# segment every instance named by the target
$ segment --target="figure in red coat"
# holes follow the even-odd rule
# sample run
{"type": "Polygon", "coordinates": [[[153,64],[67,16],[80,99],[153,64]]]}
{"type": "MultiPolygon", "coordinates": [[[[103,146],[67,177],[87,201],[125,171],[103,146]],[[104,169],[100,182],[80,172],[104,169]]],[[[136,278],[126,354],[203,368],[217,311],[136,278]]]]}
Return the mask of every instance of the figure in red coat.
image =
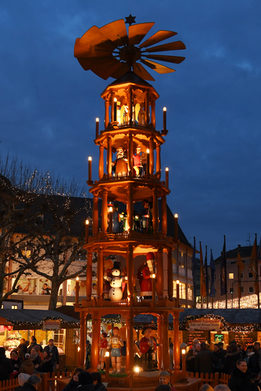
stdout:
{"type": "Polygon", "coordinates": [[[153,274],[154,260],[154,254],[150,252],[149,252],[146,257],[146,261],[144,263],[138,270],[137,277],[139,281],[140,285],[140,296],[141,296],[145,299],[151,299],[152,297],[152,285],[151,274],[153,274]]]}
{"type": "Polygon", "coordinates": [[[142,360],[144,368],[145,369],[152,369],[154,365],[153,364],[153,360],[156,365],[154,356],[155,356],[157,344],[155,339],[152,335],[152,329],[150,328],[146,328],[143,332],[143,336],[139,342],[139,348],[142,355],[142,360]]]}

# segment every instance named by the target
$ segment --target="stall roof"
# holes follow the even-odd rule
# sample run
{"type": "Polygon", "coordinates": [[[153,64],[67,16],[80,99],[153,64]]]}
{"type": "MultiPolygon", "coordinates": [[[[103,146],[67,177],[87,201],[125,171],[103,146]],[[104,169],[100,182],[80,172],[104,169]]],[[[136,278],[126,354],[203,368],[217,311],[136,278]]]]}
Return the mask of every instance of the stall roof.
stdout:
{"type": "Polygon", "coordinates": [[[190,309],[186,309],[180,313],[179,319],[181,322],[186,320],[191,317],[197,317],[209,315],[218,316],[223,317],[226,322],[232,324],[251,324],[249,323],[260,324],[261,322],[261,311],[257,309],[197,309],[194,308],[190,309]]]}
{"type": "Polygon", "coordinates": [[[79,321],[77,319],[59,312],[51,310],[42,310],[20,309],[4,309],[0,311],[0,325],[7,322],[15,328],[13,329],[31,329],[42,328],[44,320],[61,320],[61,328],[79,328],[79,321]]]}

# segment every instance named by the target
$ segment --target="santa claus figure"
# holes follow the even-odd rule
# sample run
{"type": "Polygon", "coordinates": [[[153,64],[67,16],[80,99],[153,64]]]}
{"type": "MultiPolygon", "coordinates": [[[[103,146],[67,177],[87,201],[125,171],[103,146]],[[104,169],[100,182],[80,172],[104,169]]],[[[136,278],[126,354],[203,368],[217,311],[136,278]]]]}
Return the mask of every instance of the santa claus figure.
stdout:
{"type": "Polygon", "coordinates": [[[138,270],[137,277],[139,281],[140,285],[140,296],[141,296],[145,299],[151,299],[152,297],[152,284],[151,275],[153,274],[154,262],[154,254],[150,252],[149,252],[146,257],[146,261],[144,263],[138,270]]]}

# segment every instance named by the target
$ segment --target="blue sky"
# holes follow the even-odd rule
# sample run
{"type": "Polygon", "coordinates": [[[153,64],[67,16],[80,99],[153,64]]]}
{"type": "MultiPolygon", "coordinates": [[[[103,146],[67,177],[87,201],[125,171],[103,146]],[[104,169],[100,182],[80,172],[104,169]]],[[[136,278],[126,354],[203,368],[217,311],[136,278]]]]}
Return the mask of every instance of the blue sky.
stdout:
{"type": "Polygon", "coordinates": [[[93,25],[100,26],[133,13],[137,23],[155,21],[152,33],[160,29],[173,30],[179,32],[175,38],[183,41],[188,48],[183,52],[187,59],[176,67],[177,72],[167,75],[156,75],[153,85],[160,95],[157,105],[157,128],[162,128],[162,107],[167,106],[169,132],[164,146],[163,165],[170,167],[170,186],[172,191],[168,201],[173,211],[179,213],[181,226],[191,243],[194,237],[213,248],[216,257],[222,249],[223,234],[227,234],[227,247],[231,248],[239,244],[246,245],[249,235],[252,243],[256,231],[260,236],[261,164],[260,146],[261,142],[261,78],[260,61],[261,0],[201,0],[123,1],[55,0],[36,1],[28,0],[2,0],[0,11],[0,87],[0,155],[8,153],[17,157],[34,168],[49,169],[55,174],[69,179],[74,177],[82,185],[87,178],[87,155],[94,155],[94,173],[97,166],[98,154],[93,141],[95,130],[95,117],[103,118],[104,108],[100,94],[112,79],[105,81],[90,72],[84,72],[73,55],[74,41],[93,25]]]}

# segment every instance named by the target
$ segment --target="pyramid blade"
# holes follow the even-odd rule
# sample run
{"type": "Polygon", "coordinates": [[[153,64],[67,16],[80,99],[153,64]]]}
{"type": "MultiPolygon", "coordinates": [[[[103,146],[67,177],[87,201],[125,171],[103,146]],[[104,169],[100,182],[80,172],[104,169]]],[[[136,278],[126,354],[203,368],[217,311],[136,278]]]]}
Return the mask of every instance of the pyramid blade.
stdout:
{"type": "Polygon", "coordinates": [[[127,33],[126,26],[124,20],[125,19],[121,19],[108,24],[107,24],[100,28],[100,32],[108,38],[112,43],[114,48],[115,48],[119,45],[123,44],[127,42],[127,33]]]}
{"type": "Polygon", "coordinates": [[[145,80],[148,80],[155,81],[155,80],[150,74],[143,66],[144,65],[138,64],[140,63],[135,63],[133,66],[133,70],[135,74],[136,74],[140,77],[145,80]]]}
{"type": "Polygon", "coordinates": [[[86,70],[90,69],[95,73],[102,78],[106,80],[117,68],[118,70],[119,64],[121,67],[121,63],[117,60],[111,56],[104,56],[106,57],[96,58],[78,58],[78,60],[82,67],[86,70]]]}
{"type": "Polygon", "coordinates": [[[171,37],[177,34],[176,32],[164,30],[161,30],[157,32],[145,41],[138,47],[142,48],[147,47],[151,45],[155,44],[171,37]]]}
{"type": "Polygon", "coordinates": [[[145,23],[130,25],[129,28],[129,44],[132,45],[139,44],[144,37],[153,26],[156,23],[152,22],[149,22],[151,23],[145,23]]]}
{"type": "Polygon", "coordinates": [[[105,54],[113,51],[114,47],[112,43],[105,35],[101,33],[99,28],[96,26],[91,27],[81,38],[77,38],[75,43],[74,52],[74,57],[88,56],[92,57],[97,56],[104,56],[105,54]]]}
{"type": "Polygon", "coordinates": [[[165,44],[152,47],[145,50],[145,52],[152,52],[163,51],[174,50],[178,50],[187,49],[182,41],[176,41],[174,42],[173,42],[165,44]]]}
{"type": "Polygon", "coordinates": [[[176,56],[160,55],[156,55],[157,54],[153,55],[144,55],[144,57],[151,59],[159,60],[167,62],[176,63],[178,64],[182,62],[185,58],[186,57],[176,56]]]}
{"type": "Polygon", "coordinates": [[[174,72],[175,70],[173,69],[160,64],[149,60],[141,60],[141,62],[149,67],[158,73],[163,74],[174,72]]]}

